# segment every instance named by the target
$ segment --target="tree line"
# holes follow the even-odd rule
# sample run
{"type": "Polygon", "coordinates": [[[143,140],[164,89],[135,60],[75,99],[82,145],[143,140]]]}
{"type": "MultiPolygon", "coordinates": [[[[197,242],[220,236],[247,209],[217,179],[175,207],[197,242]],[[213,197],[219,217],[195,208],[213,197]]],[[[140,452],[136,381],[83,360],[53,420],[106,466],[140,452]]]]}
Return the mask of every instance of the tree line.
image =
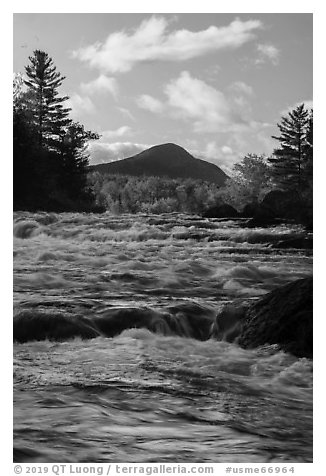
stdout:
{"type": "Polygon", "coordinates": [[[292,194],[295,200],[300,201],[312,209],[313,157],[313,112],[301,104],[284,116],[278,124],[279,135],[272,137],[279,143],[270,157],[250,153],[234,166],[230,177],[222,188],[210,183],[188,179],[173,179],[158,177],[142,177],[111,175],[103,175],[98,172],[89,172],[87,146],[89,141],[99,139],[98,133],[86,130],[83,125],[69,118],[71,109],[65,106],[68,97],[59,95],[59,90],[65,78],[57,70],[48,54],[38,49],[29,58],[24,77],[18,74],[14,78],[13,123],[13,196],[15,209],[66,211],[110,211],[114,213],[132,213],[143,212],[154,213],[175,212],[200,213],[211,206],[227,203],[241,211],[247,203],[259,203],[270,190],[281,190],[292,194]]]}
{"type": "Polygon", "coordinates": [[[35,50],[33,56],[29,56],[29,63],[25,68],[25,75],[15,75],[14,80],[13,123],[13,197],[14,209],[45,210],[65,211],[70,210],[93,210],[95,197],[88,185],[87,178],[88,155],[86,149],[88,142],[99,138],[98,134],[87,130],[78,122],[72,120],[69,116],[71,109],[64,106],[69,97],[60,95],[58,91],[65,78],[57,70],[48,54],[40,50],[35,50]]]}
{"type": "Polygon", "coordinates": [[[264,155],[248,154],[238,163],[234,165],[231,176],[221,191],[220,197],[225,201],[241,211],[245,205],[259,203],[271,190],[279,190],[293,197],[295,201],[304,203],[312,208],[313,184],[313,110],[308,110],[301,104],[284,116],[277,125],[279,132],[279,136],[272,136],[279,144],[269,158],[264,155]]]}
{"type": "Polygon", "coordinates": [[[160,177],[153,177],[149,176],[137,177],[129,175],[119,175],[103,174],[96,171],[89,174],[89,183],[96,197],[96,203],[98,207],[103,208],[113,213],[153,213],[158,214],[172,212],[179,212],[193,214],[200,214],[208,208],[214,206],[219,199],[220,192],[218,188],[215,184],[199,180],[190,179],[175,179],[160,177]]]}
{"type": "Polygon", "coordinates": [[[92,172],[89,176],[89,183],[95,195],[97,204],[105,209],[114,213],[127,213],[148,212],[155,213],[174,212],[201,213],[211,207],[225,203],[229,204],[241,212],[247,204],[259,204],[269,191],[276,190],[284,191],[292,195],[294,201],[304,202],[305,206],[312,208],[313,150],[313,111],[306,110],[303,103],[281,119],[278,127],[281,135],[273,137],[279,142],[279,147],[275,149],[271,158],[264,155],[249,153],[239,162],[235,164],[230,178],[226,180],[224,187],[218,188],[215,184],[189,179],[174,179],[155,177],[142,177],[111,175],[92,172]]]}

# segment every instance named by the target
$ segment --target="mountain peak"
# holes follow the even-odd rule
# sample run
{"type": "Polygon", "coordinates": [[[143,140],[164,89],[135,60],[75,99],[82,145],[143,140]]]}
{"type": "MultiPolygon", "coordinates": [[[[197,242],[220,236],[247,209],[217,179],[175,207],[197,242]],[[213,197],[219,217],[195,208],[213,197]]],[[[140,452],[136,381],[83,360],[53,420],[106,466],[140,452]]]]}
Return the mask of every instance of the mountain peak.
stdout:
{"type": "Polygon", "coordinates": [[[212,182],[219,186],[224,185],[227,175],[217,166],[211,163],[194,157],[182,147],[173,143],[163,143],[165,144],[156,145],[131,157],[114,162],[93,166],[92,169],[103,173],[142,176],[155,176],[175,178],[191,178],[197,180],[203,180],[212,182]]]}

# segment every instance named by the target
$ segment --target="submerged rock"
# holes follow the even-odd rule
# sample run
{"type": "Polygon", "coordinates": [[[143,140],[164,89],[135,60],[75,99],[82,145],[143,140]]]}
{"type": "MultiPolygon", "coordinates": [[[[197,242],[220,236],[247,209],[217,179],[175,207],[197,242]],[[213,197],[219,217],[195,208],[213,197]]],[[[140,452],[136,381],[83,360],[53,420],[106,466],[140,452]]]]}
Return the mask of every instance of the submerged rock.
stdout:
{"type": "Polygon", "coordinates": [[[203,341],[212,338],[218,340],[236,343],[245,348],[255,348],[267,344],[271,345],[276,344],[279,348],[296,356],[312,358],[313,348],[313,327],[312,298],[313,282],[312,277],[298,280],[278,288],[262,297],[252,304],[227,304],[214,320],[214,310],[192,302],[176,304],[161,310],[146,308],[109,308],[102,315],[87,317],[75,315],[31,310],[22,311],[14,317],[13,334],[14,340],[21,343],[36,340],[50,340],[63,341],[77,337],[87,339],[99,337],[113,337],[128,329],[143,328],[161,335],[187,337],[203,341]]]}
{"type": "Polygon", "coordinates": [[[88,339],[100,336],[100,331],[94,325],[91,320],[81,316],[72,316],[67,314],[57,313],[52,313],[40,311],[33,311],[25,310],[14,316],[13,327],[13,340],[22,343],[32,341],[48,340],[63,341],[77,337],[88,339]]]}
{"type": "Polygon", "coordinates": [[[35,221],[27,221],[23,220],[25,221],[20,221],[14,224],[13,233],[13,235],[17,238],[25,239],[35,235],[36,233],[37,235],[40,231],[39,224],[35,221]]]}
{"type": "Polygon", "coordinates": [[[14,341],[22,342],[45,340],[63,341],[78,337],[85,339],[90,339],[98,337],[113,337],[128,329],[147,329],[152,332],[162,335],[188,337],[200,340],[207,340],[210,336],[211,328],[214,318],[214,312],[195,303],[184,303],[171,306],[161,311],[143,307],[139,308],[109,308],[99,316],[86,317],[67,314],[39,311],[22,311],[14,317],[14,326],[13,333],[14,341]]]}
{"type": "Polygon", "coordinates": [[[312,358],[313,352],[313,279],[310,277],[294,281],[291,283],[276,289],[258,300],[248,308],[242,321],[242,329],[236,343],[245,348],[254,348],[266,344],[278,344],[284,351],[289,352],[298,357],[305,357],[312,358]]]}

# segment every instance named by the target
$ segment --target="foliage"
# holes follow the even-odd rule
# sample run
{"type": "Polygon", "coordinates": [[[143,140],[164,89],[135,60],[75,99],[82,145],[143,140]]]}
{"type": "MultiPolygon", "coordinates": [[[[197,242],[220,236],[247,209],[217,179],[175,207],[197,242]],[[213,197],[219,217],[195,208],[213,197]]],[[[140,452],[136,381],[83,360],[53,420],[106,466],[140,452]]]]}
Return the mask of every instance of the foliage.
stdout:
{"type": "Polygon", "coordinates": [[[157,214],[171,212],[200,213],[212,206],[219,200],[219,190],[217,186],[211,183],[189,179],[175,179],[145,176],[141,177],[122,175],[104,175],[98,172],[93,172],[89,174],[89,183],[96,198],[97,205],[103,207],[107,210],[114,213],[155,213],[157,214]]]}
{"type": "Polygon", "coordinates": [[[76,210],[91,209],[94,198],[87,185],[88,155],[86,150],[88,141],[98,139],[98,135],[90,131],[86,131],[82,125],[73,121],[68,117],[70,109],[63,106],[68,96],[59,97],[58,89],[65,78],[57,71],[51,58],[44,51],[36,50],[33,56],[29,58],[30,63],[26,68],[26,79],[21,75],[15,75],[14,81],[13,121],[14,131],[13,137],[14,187],[14,209],[31,209],[76,210]]]}
{"type": "Polygon", "coordinates": [[[277,124],[280,131],[280,136],[272,136],[280,143],[280,147],[274,150],[273,157],[269,159],[272,166],[273,177],[275,185],[283,190],[292,191],[301,196],[311,181],[312,177],[313,137],[313,118],[312,111],[306,110],[303,103],[287,114],[289,116],[283,116],[281,122],[277,124]]]}
{"type": "Polygon", "coordinates": [[[25,69],[27,78],[24,82],[31,93],[28,99],[28,108],[31,114],[31,119],[37,131],[40,145],[45,145],[49,147],[56,148],[62,137],[65,133],[65,127],[69,125],[71,121],[68,117],[70,109],[63,106],[63,103],[68,99],[68,96],[59,97],[58,89],[66,77],[57,72],[52,60],[45,51],[35,50],[34,55],[29,57],[30,62],[25,69]]]}
{"type": "Polygon", "coordinates": [[[71,122],[66,129],[61,146],[62,163],[61,184],[65,190],[69,190],[70,198],[75,199],[80,198],[81,193],[86,193],[87,181],[87,172],[88,160],[87,145],[90,140],[96,140],[100,137],[98,134],[84,129],[84,126],[76,122],[71,122]]]}
{"type": "Polygon", "coordinates": [[[226,181],[225,185],[220,192],[220,197],[227,203],[240,210],[248,203],[254,203],[259,201],[272,189],[271,176],[271,169],[265,156],[253,154],[247,154],[242,160],[241,162],[234,165],[233,170],[232,177],[226,181]]]}

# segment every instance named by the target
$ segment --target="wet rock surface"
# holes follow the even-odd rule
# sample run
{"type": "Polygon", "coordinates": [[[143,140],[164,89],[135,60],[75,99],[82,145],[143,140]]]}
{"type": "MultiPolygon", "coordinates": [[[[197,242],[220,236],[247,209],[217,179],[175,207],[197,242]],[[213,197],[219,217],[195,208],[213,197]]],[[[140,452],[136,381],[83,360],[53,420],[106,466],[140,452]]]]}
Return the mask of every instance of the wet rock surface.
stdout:
{"type": "Polygon", "coordinates": [[[313,277],[298,280],[274,290],[263,297],[249,307],[244,316],[243,321],[242,330],[238,338],[238,344],[245,348],[253,348],[267,344],[278,344],[284,351],[289,352],[298,357],[305,357],[312,358],[313,352],[313,277]]]}

